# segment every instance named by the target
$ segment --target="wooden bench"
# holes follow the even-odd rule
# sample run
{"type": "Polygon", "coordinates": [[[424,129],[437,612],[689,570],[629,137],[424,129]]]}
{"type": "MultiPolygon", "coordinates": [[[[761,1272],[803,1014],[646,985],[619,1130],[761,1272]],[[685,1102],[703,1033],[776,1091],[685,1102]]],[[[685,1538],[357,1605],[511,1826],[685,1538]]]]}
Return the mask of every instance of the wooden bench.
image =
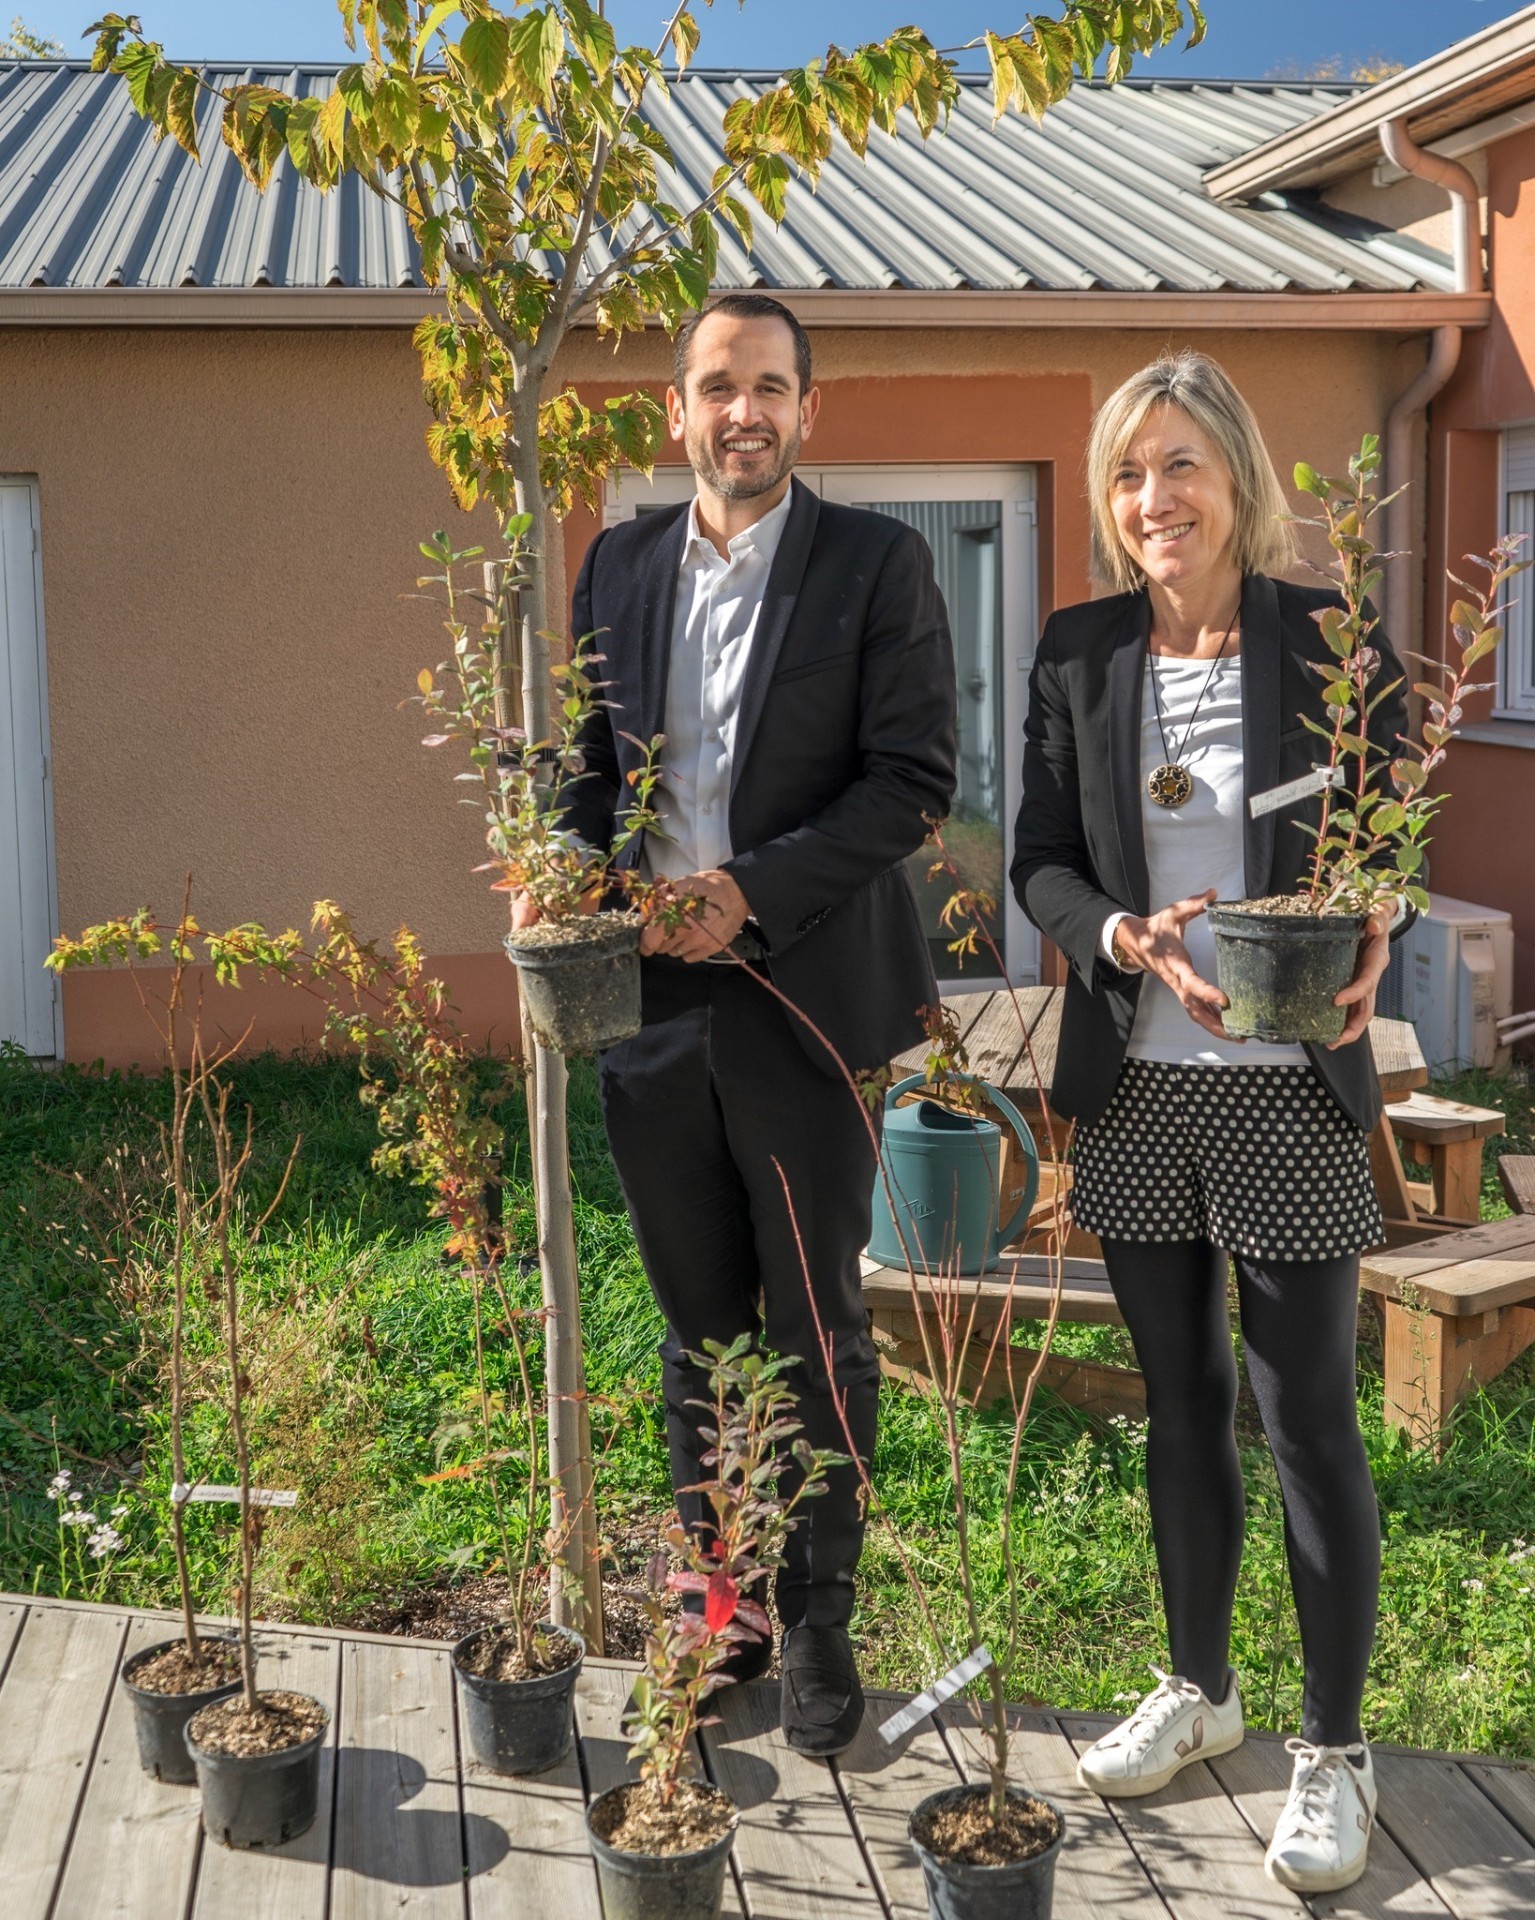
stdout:
{"type": "Polygon", "coordinates": [[[1423,1091],[1414,1091],[1405,1099],[1387,1105],[1385,1119],[1394,1137],[1425,1150],[1431,1173],[1431,1202],[1424,1210],[1443,1220],[1475,1224],[1480,1218],[1482,1140],[1505,1131],[1504,1114],[1439,1097],[1423,1091]]]}
{"type": "Polygon", "coordinates": [[[1382,1299],[1384,1319],[1384,1382],[1387,1420],[1408,1433],[1412,1443],[1440,1445],[1454,1407],[1480,1384],[1491,1381],[1535,1342],[1535,1215],[1518,1215],[1389,1252],[1364,1256],[1360,1285],[1382,1299]]]}
{"type": "Polygon", "coordinates": [[[1516,1215],[1535,1215],[1535,1155],[1506,1155],[1499,1158],[1498,1167],[1500,1180],[1509,1206],[1516,1215]]]}
{"type": "MultiPolygon", "coordinates": [[[[996,1270],[977,1277],[947,1278],[918,1273],[915,1293],[908,1271],[863,1260],[863,1295],[871,1314],[873,1333],[886,1376],[921,1389],[933,1385],[928,1354],[941,1361],[940,1328],[947,1322],[955,1345],[964,1344],[957,1371],[960,1390],[978,1404],[1009,1394],[1008,1367],[1014,1388],[1020,1390],[1039,1354],[1008,1342],[1012,1323],[1049,1317],[1052,1284],[1050,1260],[1041,1254],[1004,1252],[996,1270]]],[[[1101,1416],[1145,1417],[1145,1385],[1139,1371],[1050,1354],[1040,1379],[1064,1400],[1101,1416]]],[[[1101,1260],[1066,1259],[1059,1318],[1063,1321],[1123,1325],[1101,1260]]]]}

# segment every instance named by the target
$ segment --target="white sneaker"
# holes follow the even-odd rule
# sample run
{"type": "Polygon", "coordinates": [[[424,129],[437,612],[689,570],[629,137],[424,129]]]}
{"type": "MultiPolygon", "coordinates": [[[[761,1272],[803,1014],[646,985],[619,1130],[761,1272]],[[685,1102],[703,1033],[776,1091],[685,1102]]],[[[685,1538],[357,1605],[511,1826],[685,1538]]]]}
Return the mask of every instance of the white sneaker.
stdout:
{"type": "Polygon", "coordinates": [[[1283,1886],[1302,1893],[1327,1892],[1348,1887],[1363,1874],[1378,1800],[1369,1747],[1362,1744],[1346,1747],[1317,1746],[1292,1738],[1286,1746],[1295,1757],[1291,1789],[1265,1857],[1266,1875],[1283,1886]],[[1355,1756],[1363,1756],[1363,1765],[1355,1765],[1355,1756]]]}
{"type": "Polygon", "coordinates": [[[1236,1676],[1230,1678],[1225,1702],[1213,1703],[1194,1683],[1151,1667],[1160,1684],[1140,1704],[1133,1714],[1081,1754],[1076,1772],[1080,1783],[1105,1797],[1134,1797],[1154,1793],[1193,1762],[1233,1751],[1245,1736],[1236,1676]]]}

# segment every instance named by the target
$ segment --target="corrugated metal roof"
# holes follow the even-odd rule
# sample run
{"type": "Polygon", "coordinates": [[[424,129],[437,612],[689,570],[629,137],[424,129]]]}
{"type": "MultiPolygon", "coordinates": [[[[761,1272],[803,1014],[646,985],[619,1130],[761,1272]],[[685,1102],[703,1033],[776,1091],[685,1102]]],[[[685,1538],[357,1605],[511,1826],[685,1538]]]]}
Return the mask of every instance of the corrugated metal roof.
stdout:
{"type": "MultiPolygon", "coordinates": [[[[1204,172],[1333,108],[1350,89],[1308,84],[1144,81],[1079,87],[1038,126],[1011,114],[993,128],[988,84],[967,77],[947,133],[924,143],[910,127],[894,142],[876,135],[863,164],[839,146],[814,193],[795,188],[781,229],[759,218],[751,257],[730,235],[722,243],[718,284],[788,290],[945,289],[1258,293],[1447,290],[1454,284],[1450,260],[1398,235],[1318,206],[1309,196],[1270,194],[1248,207],[1220,206],[1204,190],[1204,172]]],[[[307,190],[284,157],[265,198],[251,192],[217,132],[218,101],[205,96],[200,109],[201,168],[134,114],[122,83],[70,62],[0,65],[0,288],[405,288],[422,285],[419,258],[402,215],[351,178],[327,197],[307,190]]],[[[708,189],[725,107],[772,82],[773,76],[696,71],[647,108],[678,161],[668,198],[683,201],[708,189]]],[[[337,66],[211,68],[220,84],[250,81],[323,97],[333,87],[337,66]]]]}

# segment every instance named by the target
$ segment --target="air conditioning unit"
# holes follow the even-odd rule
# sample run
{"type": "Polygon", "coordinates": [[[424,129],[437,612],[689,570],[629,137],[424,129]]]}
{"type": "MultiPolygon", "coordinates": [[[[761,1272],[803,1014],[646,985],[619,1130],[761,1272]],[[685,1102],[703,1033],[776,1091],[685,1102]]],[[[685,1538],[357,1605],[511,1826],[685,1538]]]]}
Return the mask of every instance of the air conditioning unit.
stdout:
{"type": "Polygon", "coordinates": [[[1511,914],[1431,893],[1430,906],[1393,945],[1391,961],[1376,1001],[1379,1013],[1412,1022],[1431,1073],[1451,1073],[1470,1066],[1492,1068],[1498,1060],[1497,1021],[1512,1014],[1513,936],[1511,914]]]}

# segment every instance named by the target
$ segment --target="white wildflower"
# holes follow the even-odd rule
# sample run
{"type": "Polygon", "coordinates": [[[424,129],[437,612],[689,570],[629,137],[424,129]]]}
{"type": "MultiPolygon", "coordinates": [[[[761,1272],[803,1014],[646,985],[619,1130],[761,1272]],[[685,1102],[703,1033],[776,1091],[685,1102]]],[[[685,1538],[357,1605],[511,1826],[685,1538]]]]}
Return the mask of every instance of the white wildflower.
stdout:
{"type": "Polygon", "coordinates": [[[1458,1683],[1467,1683],[1474,1679],[1476,1671],[1474,1665],[1469,1665],[1456,1676],[1458,1683]]]}
{"type": "Polygon", "coordinates": [[[112,1509],[111,1516],[113,1520],[120,1519],[128,1514],[129,1510],[128,1505],[118,1505],[112,1509]]]}
{"type": "Polygon", "coordinates": [[[88,1538],[87,1549],[91,1557],[98,1560],[118,1551],[124,1544],[124,1538],[117,1530],[108,1524],[101,1524],[88,1538]]]}
{"type": "Polygon", "coordinates": [[[77,1509],[71,1509],[60,1514],[60,1524],[74,1529],[97,1526],[97,1519],[94,1513],[77,1509]]]}
{"type": "Polygon", "coordinates": [[[1479,1592],[1484,1589],[1484,1582],[1479,1579],[1468,1579],[1461,1580],[1461,1587],[1466,1591],[1479,1592]]]}
{"type": "Polygon", "coordinates": [[[70,1470],[61,1470],[50,1482],[48,1488],[49,1497],[56,1501],[63,1499],[68,1491],[72,1477],[70,1470]]]}
{"type": "Polygon", "coordinates": [[[82,1505],[83,1499],[83,1495],[77,1491],[71,1491],[68,1495],[69,1504],[77,1509],[82,1505]]]}

